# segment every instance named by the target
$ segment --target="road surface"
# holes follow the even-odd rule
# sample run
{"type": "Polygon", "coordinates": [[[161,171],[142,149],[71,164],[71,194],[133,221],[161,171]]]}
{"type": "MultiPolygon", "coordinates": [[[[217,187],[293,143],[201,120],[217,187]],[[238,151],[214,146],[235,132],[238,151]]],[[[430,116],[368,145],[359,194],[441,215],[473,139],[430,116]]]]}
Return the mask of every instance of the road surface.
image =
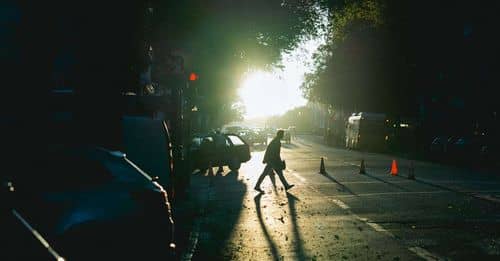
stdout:
{"type": "Polygon", "coordinates": [[[408,179],[410,160],[382,154],[366,153],[335,148],[324,145],[318,136],[300,136],[289,144],[282,144],[282,156],[287,162],[286,179],[296,187],[286,192],[276,176],[274,180],[267,177],[262,186],[265,194],[253,190],[257,178],[264,167],[262,160],[265,147],[253,148],[251,161],[244,163],[238,173],[227,170],[221,175],[195,174],[192,179],[190,193],[195,193],[197,198],[195,219],[189,223],[190,231],[188,239],[181,249],[181,259],[186,260],[473,260],[500,260],[500,173],[464,169],[427,162],[413,161],[415,179],[408,179]],[[326,174],[319,174],[321,157],[324,159],[326,174]],[[389,174],[394,159],[398,170],[397,175],[389,174]],[[359,174],[361,159],[365,164],[366,174],[359,174]]]}

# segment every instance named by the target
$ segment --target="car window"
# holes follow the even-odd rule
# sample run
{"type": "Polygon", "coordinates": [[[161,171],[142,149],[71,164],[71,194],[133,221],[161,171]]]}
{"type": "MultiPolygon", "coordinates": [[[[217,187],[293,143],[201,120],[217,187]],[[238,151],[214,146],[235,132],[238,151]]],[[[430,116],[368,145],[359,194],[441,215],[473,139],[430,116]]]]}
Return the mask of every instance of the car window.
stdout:
{"type": "Polygon", "coordinates": [[[235,145],[244,145],[245,143],[237,136],[231,135],[226,136],[230,139],[232,144],[235,145]]]}

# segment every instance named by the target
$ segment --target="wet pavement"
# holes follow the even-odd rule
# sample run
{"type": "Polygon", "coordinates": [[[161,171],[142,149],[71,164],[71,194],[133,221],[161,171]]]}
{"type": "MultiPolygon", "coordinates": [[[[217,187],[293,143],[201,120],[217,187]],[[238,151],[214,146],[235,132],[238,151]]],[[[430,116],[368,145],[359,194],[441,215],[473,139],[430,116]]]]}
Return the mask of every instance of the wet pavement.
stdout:
{"type": "Polygon", "coordinates": [[[498,173],[469,170],[426,162],[413,161],[415,180],[408,179],[410,160],[386,155],[337,149],[322,145],[317,137],[301,136],[290,144],[283,144],[282,157],[288,162],[285,176],[295,187],[286,192],[277,177],[266,178],[262,186],[264,194],[253,190],[257,178],[264,167],[262,160],[264,147],[254,148],[251,161],[243,164],[239,172],[231,172],[226,168],[223,174],[194,173],[187,197],[174,210],[177,226],[179,258],[183,260],[469,260],[474,257],[483,260],[498,260],[500,256],[500,177],[498,173]],[[398,174],[392,176],[389,172],[393,158],[398,165],[398,174]],[[321,156],[325,159],[326,174],[319,174],[321,156]],[[359,174],[360,163],[364,159],[367,174],[359,174]]]}

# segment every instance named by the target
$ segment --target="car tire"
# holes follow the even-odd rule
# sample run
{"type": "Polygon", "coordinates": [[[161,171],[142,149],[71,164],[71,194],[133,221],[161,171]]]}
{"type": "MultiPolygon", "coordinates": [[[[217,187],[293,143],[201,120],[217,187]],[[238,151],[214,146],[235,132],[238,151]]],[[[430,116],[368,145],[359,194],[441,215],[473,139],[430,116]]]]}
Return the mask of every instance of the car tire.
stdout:
{"type": "Polygon", "coordinates": [[[229,162],[228,166],[230,170],[234,171],[238,171],[241,166],[241,161],[237,158],[232,158],[229,162]]]}

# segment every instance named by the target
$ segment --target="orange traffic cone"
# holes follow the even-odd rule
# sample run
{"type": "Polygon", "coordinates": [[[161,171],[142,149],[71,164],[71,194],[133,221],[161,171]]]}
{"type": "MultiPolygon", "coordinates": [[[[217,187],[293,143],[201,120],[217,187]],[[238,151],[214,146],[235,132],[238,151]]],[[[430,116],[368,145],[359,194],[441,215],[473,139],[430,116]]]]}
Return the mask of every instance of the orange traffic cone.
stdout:
{"type": "Polygon", "coordinates": [[[364,159],[362,159],[361,162],[359,173],[360,174],[366,174],[364,159]]]}
{"type": "Polygon", "coordinates": [[[414,181],[415,177],[414,170],[414,166],[413,161],[410,161],[409,170],[408,179],[413,179],[414,181]]]}
{"type": "Polygon", "coordinates": [[[324,159],[325,158],[321,157],[320,172],[318,173],[322,174],[326,174],[326,172],[324,163],[324,159]]]}
{"type": "Polygon", "coordinates": [[[213,177],[214,173],[213,170],[212,163],[213,162],[209,161],[208,171],[208,175],[212,175],[213,177]]]}
{"type": "Polygon", "coordinates": [[[392,162],[390,174],[393,176],[397,176],[398,174],[398,170],[396,160],[393,160],[392,162]]]}

